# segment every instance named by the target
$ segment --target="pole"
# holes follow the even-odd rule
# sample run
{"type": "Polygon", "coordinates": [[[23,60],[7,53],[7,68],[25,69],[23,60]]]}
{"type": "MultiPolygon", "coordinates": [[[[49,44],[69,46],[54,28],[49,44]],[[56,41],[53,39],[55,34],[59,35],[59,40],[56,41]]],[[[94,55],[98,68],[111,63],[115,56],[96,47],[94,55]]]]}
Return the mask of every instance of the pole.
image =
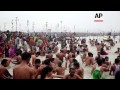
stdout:
{"type": "Polygon", "coordinates": [[[12,20],[12,32],[13,30],[13,18],[12,20]]]}
{"type": "Polygon", "coordinates": [[[27,22],[28,34],[29,36],[29,20],[27,20],[27,22]]]}
{"type": "Polygon", "coordinates": [[[21,32],[21,24],[19,24],[19,29],[21,32]]]}
{"type": "Polygon", "coordinates": [[[4,23],[4,31],[6,31],[6,23],[4,23]]]}
{"type": "Polygon", "coordinates": [[[119,33],[119,43],[120,41],[120,31],[119,33]]]}
{"type": "Polygon", "coordinates": [[[61,23],[61,37],[62,35],[62,21],[60,21],[61,23]]]}
{"type": "Polygon", "coordinates": [[[0,27],[0,33],[1,31],[1,25],[0,27]]]}
{"type": "Polygon", "coordinates": [[[17,30],[17,24],[18,18],[17,16],[15,22],[16,20],[16,32],[17,30]]]}
{"type": "Polygon", "coordinates": [[[57,30],[59,31],[59,22],[57,27],[58,29],[57,30]]]}
{"type": "Polygon", "coordinates": [[[75,24],[74,26],[74,33],[75,31],[75,24]]]}
{"type": "Polygon", "coordinates": [[[47,31],[48,23],[47,21],[46,24],[46,32],[48,35],[48,29],[47,31]]]}
{"type": "Polygon", "coordinates": [[[35,34],[34,26],[35,24],[33,21],[33,30],[35,34]]]}

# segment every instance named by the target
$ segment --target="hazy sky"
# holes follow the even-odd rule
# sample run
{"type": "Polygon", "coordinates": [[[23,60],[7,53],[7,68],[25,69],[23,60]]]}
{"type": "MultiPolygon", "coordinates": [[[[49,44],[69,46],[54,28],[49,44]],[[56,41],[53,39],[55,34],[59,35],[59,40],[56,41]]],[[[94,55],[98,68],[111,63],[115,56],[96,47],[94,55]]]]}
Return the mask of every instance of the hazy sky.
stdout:
{"type": "Polygon", "coordinates": [[[88,29],[88,32],[96,32],[103,31],[101,32],[113,31],[120,31],[120,11],[0,11],[0,29],[4,31],[5,30],[12,30],[12,18],[13,20],[13,26],[14,26],[13,30],[16,31],[16,26],[15,17],[18,17],[18,22],[17,27],[18,25],[18,31],[27,31],[28,29],[27,24],[27,20],[29,20],[29,30],[32,31],[33,31],[33,22],[35,23],[34,28],[35,31],[45,31],[46,29],[46,22],[48,22],[48,29],[52,29],[52,31],[61,31],[61,25],[60,21],[62,21],[62,31],[74,31],[74,25],[75,27],[75,31],[78,32],[87,32],[88,29]],[[101,19],[105,21],[101,22],[94,22],[96,13],[102,13],[103,15],[101,19]],[[59,23],[59,28],[58,26],[59,23]]]}

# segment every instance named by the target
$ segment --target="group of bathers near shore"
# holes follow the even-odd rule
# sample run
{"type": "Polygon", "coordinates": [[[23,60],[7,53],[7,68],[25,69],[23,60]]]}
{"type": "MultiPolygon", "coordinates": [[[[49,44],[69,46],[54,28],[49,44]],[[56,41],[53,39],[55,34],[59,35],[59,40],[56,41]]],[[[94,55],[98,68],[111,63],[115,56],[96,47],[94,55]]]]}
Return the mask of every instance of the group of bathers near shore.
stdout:
{"type": "Polygon", "coordinates": [[[82,62],[82,64],[85,64],[85,67],[90,66],[92,66],[91,73],[92,78],[95,79],[106,79],[101,75],[105,72],[109,72],[109,74],[119,78],[118,72],[120,71],[120,48],[114,53],[118,54],[113,64],[109,60],[108,53],[104,50],[110,50],[110,49],[115,46],[107,45],[102,41],[98,43],[97,39],[89,40],[91,47],[95,46],[98,53],[96,57],[94,59],[93,55],[94,54],[90,52],[90,47],[89,49],[85,38],[80,38],[76,39],[72,34],[69,40],[66,40],[66,38],[61,38],[61,41],[58,41],[58,39],[55,35],[51,41],[48,36],[49,35],[39,35],[33,36],[27,35],[17,34],[9,40],[4,44],[3,42],[5,41],[7,37],[5,33],[1,33],[2,37],[0,37],[0,55],[1,59],[0,72],[0,79],[53,79],[57,78],[64,79],[84,79],[84,66],[83,68],[80,62],[82,62]],[[11,75],[9,71],[6,67],[8,67],[11,63],[14,65],[13,70],[13,75],[11,75]],[[75,58],[79,56],[79,61],[75,58]],[[69,71],[66,75],[66,70],[70,70],[69,71]],[[60,42],[61,47],[60,49],[59,44],[60,42]],[[45,56],[45,59],[41,58],[45,56]]]}

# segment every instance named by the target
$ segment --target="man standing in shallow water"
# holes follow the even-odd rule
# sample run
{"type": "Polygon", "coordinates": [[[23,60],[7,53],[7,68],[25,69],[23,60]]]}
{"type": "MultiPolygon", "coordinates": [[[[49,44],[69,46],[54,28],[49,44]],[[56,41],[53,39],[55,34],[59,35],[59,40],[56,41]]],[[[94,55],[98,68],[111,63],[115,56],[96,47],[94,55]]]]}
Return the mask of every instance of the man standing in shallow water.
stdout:
{"type": "Polygon", "coordinates": [[[22,54],[22,62],[18,65],[16,65],[13,69],[13,79],[33,79],[34,77],[34,72],[32,68],[28,66],[29,60],[30,62],[31,55],[29,53],[25,52],[22,54]]]}

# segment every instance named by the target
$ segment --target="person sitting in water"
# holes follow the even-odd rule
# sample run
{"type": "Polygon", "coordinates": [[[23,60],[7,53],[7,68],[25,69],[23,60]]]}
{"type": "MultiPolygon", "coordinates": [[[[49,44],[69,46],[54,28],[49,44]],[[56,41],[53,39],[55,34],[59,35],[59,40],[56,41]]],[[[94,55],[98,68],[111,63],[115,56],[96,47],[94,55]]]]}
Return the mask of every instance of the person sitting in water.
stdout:
{"type": "Polygon", "coordinates": [[[109,71],[109,68],[107,67],[103,67],[102,64],[102,60],[98,59],[96,60],[97,62],[93,67],[91,72],[93,79],[102,79],[102,73],[105,71],[109,71]]]}
{"type": "Polygon", "coordinates": [[[63,79],[83,79],[78,75],[76,73],[76,72],[75,68],[70,68],[69,73],[70,74],[65,75],[63,79]]]}
{"type": "Polygon", "coordinates": [[[74,61],[75,62],[79,62],[75,59],[76,57],[74,53],[72,56],[73,57],[69,59],[69,68],[73,68],[74,61]]]}
{"type": "Polygon", "coordinates": [[[96,58],[95,56],[95,60],[97,60],[97,58],[102,59],[104,57],[102,57],[100,52],[98,52],[96,58]]]}
{"type": "Polygon", "coordinates": [[[62,51],[61,49],[59,54],[58,52],[58,57],[60,61],[61,59],[62,63],[65,56],[63,49],[62,51]]]}
{"type": "Polygon", "coordinates": [[[32,68],[34,72],[34,76],[33,74],[34,79],[36,79],[40,78],[39,75],[40,77],[40,72],[41,60],[40,59],[36,59],[35,62],[35,64],[32,68]]]}
{"type": "Polygon", "coordinates": [[[42,69],[41,76],[40,80],[41,79],[52,79],[56,77],[59,78],[63,78],[63,75],[57,75],[53,74],[53,68],[50,66],[46,66],[46,67],[42,69]]]}
{"type": "Polygon", "coordinates": [[[110,50],[111,48],[111,46],[106,44],[105,43],[106,50],[110,50]]]}
{"type": "Polygon", "coordinates": [[[108,54],[102,47],[101,50],[101,55],[108,55],[108,54]]]}
{"type": "Polygon", "coordinates": [[[103,64],[107,64],[105,65],[110,66],[111,64],[110,60],[109,62],[109,57],[107,55],[103,60],[103,64]]]}
{"type": "Polygon", "coordinates": [[[87,58],[87,53],[86,49],[83,49],[83,55],[81,55],[82,62],[84,63],[86,58],[87,58]]]}
{"type": "Polygon", "coordinates": [[[79,62],[74,62],[74,67],[76,70],[76,74],[79,75],[79,78],[80,76],[83,80],[84,74],[84,69],[81,67],[80,66],[79,62]]]}
{"type": "Polygon", "coordinates": [[[57,45],[58,44],[55,44],[54,51],[54,53],[57,53],[59,49],[57,45]]]}
{"type": "Polygon", "coordinates": [[[90,51],[88,54],[88,57],[86,57],[85,62],[85,66],[89,66],[94,64],[94,60],[93,55],[90,51]]]}
{"type": "Polygon", "coordinates": [[[113,75],[115,76],[116,72],[120,70],[120,61],[117,57],[115,60],[115,62],[111,67],[109,75],[113,75]],[[112,73],[113,73],[114,74],[112,74],[112,73]]]}
{"type": "Polygon", "coordinates": [[[102,44],[97,43],[96,47],[98,52],[99,51],[100,51],[102,46],[100,45],[102,44]]]}
{"type": "Polygon", "coordinates": [[[66,67],[62,67],[62,62],[60,60],[58,63],[58,67],[55,68],[56,74],[59,75],[64,75],[65,74],[65,70],[67,67],[67,62],[65,66],[66,67]]]}
{"type": "Polygon", "coordinates": [[[116,50],[115,53],[120,53],[120,48],[117,48],[117,52],[116,50]]]}
{"type": "Polygon", "coordinates": [[[88,52],[88,45],[87,45],[82,49],[86,49],[86,52],[88,52]]]}
{"type": "Polygon", "coordinates": [[[14,59],[16,60],[14,61],[12,61],[12,63],[18,65],[16,64],[20,64],[22,60],[21,53],[18,51],[16,51],[14,59]]]}

